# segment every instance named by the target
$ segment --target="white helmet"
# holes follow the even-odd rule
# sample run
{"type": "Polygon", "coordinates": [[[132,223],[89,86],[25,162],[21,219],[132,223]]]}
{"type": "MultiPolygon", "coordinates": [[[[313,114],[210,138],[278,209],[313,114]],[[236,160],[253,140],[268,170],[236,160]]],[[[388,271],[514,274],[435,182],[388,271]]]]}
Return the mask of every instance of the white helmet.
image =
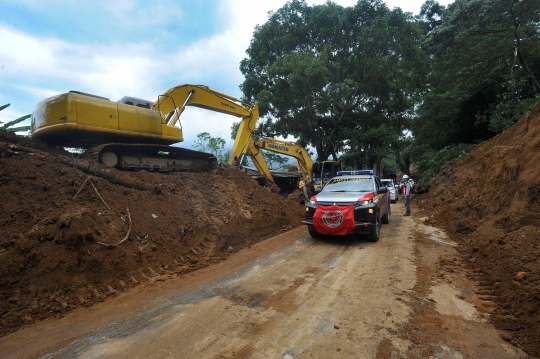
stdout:
{"type": "Polygon", "coordinates": [[[409,179],[409,176],[405,174],[405,176],[404,174],[402,178],[405,179],[409,179]]]}

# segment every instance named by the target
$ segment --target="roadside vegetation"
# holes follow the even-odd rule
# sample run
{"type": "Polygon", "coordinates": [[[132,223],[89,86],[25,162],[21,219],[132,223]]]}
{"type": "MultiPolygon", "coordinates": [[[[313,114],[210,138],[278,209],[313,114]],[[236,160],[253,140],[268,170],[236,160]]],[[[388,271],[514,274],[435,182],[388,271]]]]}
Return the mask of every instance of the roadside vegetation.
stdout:
{"type": "MultiPolygon", "coordinates": [[[[240,86],[244,103],[258,103],[261,117],[255,131],[258,137],[295,138],[299,145],[311,150],[313,160],[339,160],[345,169],[374,169],[384,176],[390,172],[410,174],[427,190],[431,179],[446,161],[458,158],[478,145],[505,131],[527,113],[540,98],[540,2],[536,0],[457,0],[445,7],[434,0],[426,0],[417,17],[398,8],[391,9],[381,0],[358,0],[355,6],[344,7],[329,1],[321,5],[310,6],[303,0],[290,0],[282,8],[270,13],[267,22],[256,27],[245,57],[239,65],[245,79],[240,86]]],[[[198,135],[193,147],[200,150],[214,153],[221,162],[226,162],[229,155],[225,140],[203,132],[198,135]]],[[[266,151],[265,156],[271,169],[291,170],[290,159],[266,151]]],[[[14,127],[29,115],[4,124],[0,123],[0,131],[27,131],[30,126],[14,127]]],[[[230,128],[234,138],[238,124],[230,128]]]]}
{"type": "Polygon", "coordinates": [[[459,157],[481,143],[506,130],[527,113],[540,98],[540,3],[535,0],[458,0],[446,7],[432,0],[425,1],[417,17],[396,8],[391,10],[380,0],[359,0],[355,6],[345,7],[330,2],[312,6],[301,0],[292,0],[276,12],[270,13],[268,21],[256,28],[245,58],[239,66],[246,80],[241,85],[245,102],[258,102],[261,113],[257,134],[267,137],[296,137],[300,145],[314,149],[316,160],[339,159],[347,168],[367,168],[412,174],[426,187],[445,161],[459,157]]]}
{"type": "MultiPolygon", "coordinates": [[[[18,124],[23,121],[31,117],[31,115],[26,115],[13,120],[6,123],[4,123],[0,121],[0,131],[15,132],[21,132],[28,131],[30,130],[30,126],[23,126],[13,127],[13,126],[18,124]]],[[[0,106],[0,111],[1,111],[10,106],[10,104],[5,104],[7,105],[0,106]]]]}

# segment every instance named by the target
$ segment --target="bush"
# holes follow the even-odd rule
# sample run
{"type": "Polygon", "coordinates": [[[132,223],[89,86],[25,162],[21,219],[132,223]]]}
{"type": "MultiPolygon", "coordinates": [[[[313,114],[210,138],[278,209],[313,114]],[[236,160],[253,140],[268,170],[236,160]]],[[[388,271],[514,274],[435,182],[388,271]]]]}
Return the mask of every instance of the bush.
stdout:
{"type": "MultiPolygon", "coordinates": [[[[30,114],[21,117],[12,121],[6,123],[2,125],[2,122],[0,122],[0,131],[17,132],[27,131],[30,130],[30,126],[27,126],[13,127],[14,125],[19,123],[31,117],[31,115],[30,114]]],[[[7,105],[0,106],[0,111],[10,106],[10,104],[5,104],[7,105]]]]}
{"type": "Polygon", "coordinates": [[[465,154],[471,151],[476,146],[469,144],[457,144],[448,146],[438,151],[429,150],[421,155],[419,163],[419,173],[418,182],[420,191],[425,191],[429,189],[429,184],[432,178],[436,176],[443,164],[451,160],[459,159],[465,154]]]}

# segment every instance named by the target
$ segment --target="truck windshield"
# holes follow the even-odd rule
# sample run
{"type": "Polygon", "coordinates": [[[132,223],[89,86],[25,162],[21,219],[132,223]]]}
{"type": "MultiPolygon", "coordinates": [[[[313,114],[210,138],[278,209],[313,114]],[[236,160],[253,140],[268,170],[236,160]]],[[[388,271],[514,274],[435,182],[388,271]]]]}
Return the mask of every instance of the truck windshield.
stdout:
{"type": "Polygon", "coordinates": [[[354,178],[356,177],[348,178],[343,177],[341,178],[334,178],[323,188],[322,192],[368,192],[375,191],[373,187],[372,182],[369,178],[354,178]]]}

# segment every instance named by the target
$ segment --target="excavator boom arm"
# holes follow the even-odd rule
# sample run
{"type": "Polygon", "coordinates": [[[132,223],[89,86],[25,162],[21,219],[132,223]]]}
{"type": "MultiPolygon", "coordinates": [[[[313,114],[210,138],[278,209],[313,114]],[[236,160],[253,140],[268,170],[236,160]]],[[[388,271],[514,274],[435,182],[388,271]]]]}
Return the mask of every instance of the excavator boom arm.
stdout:
{"type": "Polygon", "coordinates": [[[266,178],[271,181],[273,180],[270,170],[262,154],[261,150],[265,150],[293,157],[297,160],[300,166],[300,170],[304,179],[312,176],[313,162],[307,152],[304,148],[293,143],[281,140],[270,138],[260,141],[254,141],[251,137],[244,153],[251,158],[259,172],[266,178]]]}
{"type": "Polygon", "coordinates": [[[242,118],[247,117],[253,117],[253,108],[257,107],[243,104],[237,99],[233,97],[213,90],[206,86],[185,84],[174,87],[159,96],[157,101],[152,105],[151,109],[160,111],[162,114],[166,115],[175,110],[187,106],[194,106],[242,118]]]}
{"type": "Polygon", "coordinates": [[[158,100],[152,105],[152,109],[160,111],[162,115],[162,123],[170,125],[174,125],[184,110],[186,106],[193,106],[242,118],[238,133],[235,139],[229,160],[230,163],[233,162],[244,152],[248,142],[254,132],[256,123],[259,117],[258,105],[247,105],[242,103],[236,98],[211,89],[206,86],[186,84],[174,87],[159,96],[158,100]]]}

